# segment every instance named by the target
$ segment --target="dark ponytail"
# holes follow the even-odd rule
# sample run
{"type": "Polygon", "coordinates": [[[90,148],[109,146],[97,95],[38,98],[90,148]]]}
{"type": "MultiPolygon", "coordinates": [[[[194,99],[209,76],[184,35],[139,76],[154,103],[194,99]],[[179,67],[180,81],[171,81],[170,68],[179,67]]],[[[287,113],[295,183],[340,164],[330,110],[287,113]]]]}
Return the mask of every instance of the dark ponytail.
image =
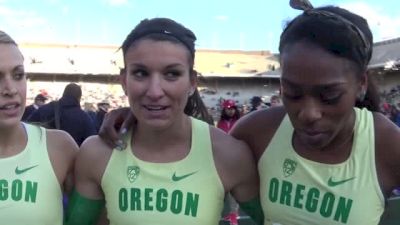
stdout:
{"type": "MultiPolygon", "coordinates": [[[[204,103],[200,95],[198,90],[196,89],[192,95],[189,98],[184,110],[184,113],[188,115],[206,122],[210,124],[210,125],[214,125],[214,121],[212,117],[209,113],[207,108],[204,103]]],[[[194,76],[194,79],[197,79],[198,73],[194,70],[192,70],[191,76],[194,76]]]]}

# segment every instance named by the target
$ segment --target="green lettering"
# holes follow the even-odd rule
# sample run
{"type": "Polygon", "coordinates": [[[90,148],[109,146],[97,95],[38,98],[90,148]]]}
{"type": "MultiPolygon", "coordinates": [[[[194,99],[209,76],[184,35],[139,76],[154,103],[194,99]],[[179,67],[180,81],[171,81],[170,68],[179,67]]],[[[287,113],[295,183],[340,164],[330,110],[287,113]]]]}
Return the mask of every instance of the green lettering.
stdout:
{"type": "MultiPolygon", "coordinates": [[[[143,206],[143,210],[147,211],[151,211],[164,212],[169,211],[174,214],[182,214],[193,217],[197,217],[199,203],[200,199],[199,194],[191,193],[184,193],[180,190],[176,190],[169,192],[168,190],[164,189],[142,188],[144,189],[134,188],[121,188],[119,191],[119,208],[121,212],[125,212],[129,209],[132,211],[141,211],[143,206]]],[[[34,192],[37,188],[37,184],[29,183],[29,188],[30,192],[34,192]]],[[[36,195],[31,194],[25,198],[31,200],[36,198],[36,195]]]]}
{"type": "Polygon", "coordinates": [[[341,197],[340,196],[338,206],[335,213],[334,219],[335,221],[339,221],[339,218],[341,223],[347,223],[350,212],[352,205],[353,200],[352,199],[348,199],[341,197]]]}
{"type": "Polygon", "coordinates": [[[22,199],[22,191],[23,185],[21,180],[17,179],[13,181],[12,184],[11,197],[14,201],[18,201],[22,199]]]}
{"type": "Polygon", "coordinates": [[[145,197],[144,195],[145,199],[144,199],[145,201],[144,210],[148,211],[152,211],[154,206],[150,205],[153,200],[153,197],[151,195],[153,191],[153,189],[147,188],[146,187],[144,191],[145,193],[145,197]]]}
{"type": "Polygon", "coordinates": [[[318,199],[320,195],[320,193],[318,189],[314,188],[310,188],[307,195],[306,203],[305,207],[307,211],[312,213],[316,212],[318,205],[318,199]]]}
{"type": "Polygon", "coordinates": [[[156,200],[156,207],[157,211],[161,212],[165,212],[167,209],[168,205],[167,196],[168,198],[168,193],[166,189],[161,189],[157,191],[156,200]]]}
{"type": "Polygon", "coordinates": [[[300,184],[299,183],[296,187],[294,203],[294,207],[301,209],[303,208],[303,206],[301,202],[301,201],[303,198],[304,197],[303,192],[305,190],[305,186],[300,184]]]}
{"type": "Polygon", "coordinates": [[[335,197],[332,193],[328,192],[323,196],[322,202],[320,210],[320,214],[324,217],[326,217],[326,218],[331,216],[333,210],[333,206],[335,201],[335,197]]]}
{"type": "Polygon", "coordinates": [[[182,210],[182,205],[183,193],[181,191],[177,190],[176,190],[172,192],[171,199],[171,207],[170,205],[171,212],[175,214],[179,214],[182,210]]]}
{"type": "Polygon", "coordinates": [[[140,189],[136,188],[131,188],[131,204],[130,208],[131,212],[133,210],[141,210],[140,189]]]}
{"type": "Polygon", "coordinates": [[[269,195],[269,200],[272,202],[276,202],[278,198],[279,181],[277,178],[273,178],[270,180],[269,195]]]}
{"type": "Polygon", "coordinates": [[[185,215],[191,215],[192,217],[196,217],[197,215],[198,204],[199,200],[199,196],[198,194],[194,194],[189,192],[187,196],[185,211],[185,215]]]}
{"type": "Polygon", "coordinates": [[[25,202],[31,202],[35,203],[36,201],[37,191],[38,187],[38,183],[36,182],[27,181],[26,185],[25,198],[25,202]]]}
{"type": "Polygon", "coordinates": [[[286,181],[282,181],[281,193],[280,198],[280,202],[281,204],[285,204],[289,206],[291,205],[291,198],[292,184],[290,182],[286,181]]]}
{"type": "Polygon", "coordinates": [[[128,207],[128,203],[127,190],[125,188],[121,188],[119,192],[119,207],[120,211],[124,212],[126,211],[128,207]]]}
{"type": "Polygon", "coordinates": [[[4,201],[8,199],[8,184],[7,180],[3,180],[5,179],[1,180],[0,181],[0,201],[4,201]]]}

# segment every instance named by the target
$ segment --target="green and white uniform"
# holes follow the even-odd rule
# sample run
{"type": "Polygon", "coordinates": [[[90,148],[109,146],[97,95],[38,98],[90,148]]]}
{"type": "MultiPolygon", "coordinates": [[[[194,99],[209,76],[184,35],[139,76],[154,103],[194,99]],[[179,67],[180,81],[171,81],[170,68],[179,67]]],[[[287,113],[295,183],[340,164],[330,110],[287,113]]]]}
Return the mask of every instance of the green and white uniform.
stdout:
{"type": "Polygon", "coordinates": [[[214,163],[209,129],[209,125],[192,117],[192,139],[191,150],[185,158],[176,162],[164,163],[153,163],[140,160],[132,153],[131,140],[131,132],[127,136],[128,149],[121,151],[114,150],[103,175],[101,184],[105,195],[106,205],[109,220],[111,225],[162,225],[166,224],[183,225],[217,225],[221,215],[225,193],[214,163]]]}
{"type": "Polygon", "coordinates": [[[27,124],[23,124],[26,130],[28,138],[28,142],[26,147],[20,154],[5,158],[0,158],[0,224],[19,225],[25,225],[29,224],[42,225],[61,225],[63,217],[62,202],[62,193],[61,188],[51,164],[47,148],[46,137],[46,132],[44,128],[27,124]]]}
{"type": "Polygon", "coordinates": [[[287,115],[285,117],[259,162],[259,167],[261,182],[261,200],[265,217],[265,224],[284,225],[337,225],[341,224],[358,225],[377,225],[384,210],[384,198],[378,182],[375,164],[375,146],[374,123],[372,113],[365,109],[362,110],[355,108],[356,117],[352,150],[348,159],[341,163],[335,164],[325,164],[306,159],[297,154],[292,147],[291,138],[294,130],[287,115]]]}

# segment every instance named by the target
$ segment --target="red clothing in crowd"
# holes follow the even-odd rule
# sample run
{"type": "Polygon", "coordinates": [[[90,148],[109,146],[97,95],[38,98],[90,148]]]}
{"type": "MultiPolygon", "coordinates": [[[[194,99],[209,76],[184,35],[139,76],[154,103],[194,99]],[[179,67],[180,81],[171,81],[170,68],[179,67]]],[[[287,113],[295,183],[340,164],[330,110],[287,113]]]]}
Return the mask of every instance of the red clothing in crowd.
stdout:
{"type": "Polygon", "coordinates": [[[223,130],[227,133],[228,133],[233,126],[237,120],[238,119],[231,119],[229,120],[222,120],[218,121],[217,126],[219,128],[223,130]]]}

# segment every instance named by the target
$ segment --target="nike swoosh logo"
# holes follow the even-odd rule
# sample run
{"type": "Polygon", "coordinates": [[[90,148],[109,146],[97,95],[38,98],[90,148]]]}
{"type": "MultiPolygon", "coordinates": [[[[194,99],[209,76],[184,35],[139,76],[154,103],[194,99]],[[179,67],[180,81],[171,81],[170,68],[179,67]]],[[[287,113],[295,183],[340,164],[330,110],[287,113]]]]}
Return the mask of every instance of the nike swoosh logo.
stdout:
{"type": "Polygon", "coordinates": [[[18,166],[16,167],[15,172],[18,176],[19,175],[28,171],[38,166],[39,165],[35,165],[27,168],[21,169],[18,168],[18,166]]]}
{"type": "Polygon", "coordinates": [[[354,177],[343,180],[339,181],[333,181],[331,176],[328,181],[328,186],[333,187],[339,185],[340,185],[347,182],[352,180],[356,178],[354,177]]]}
{"type": "Polygon", "coordinates": [[[174,173],[172,177],[172,180],[175,181],[179,181],[188,177],[198,172],[199,171],[194,171],[196,172],[189,173],[181,176],[177,176],[175,172],[174,173]]]}

